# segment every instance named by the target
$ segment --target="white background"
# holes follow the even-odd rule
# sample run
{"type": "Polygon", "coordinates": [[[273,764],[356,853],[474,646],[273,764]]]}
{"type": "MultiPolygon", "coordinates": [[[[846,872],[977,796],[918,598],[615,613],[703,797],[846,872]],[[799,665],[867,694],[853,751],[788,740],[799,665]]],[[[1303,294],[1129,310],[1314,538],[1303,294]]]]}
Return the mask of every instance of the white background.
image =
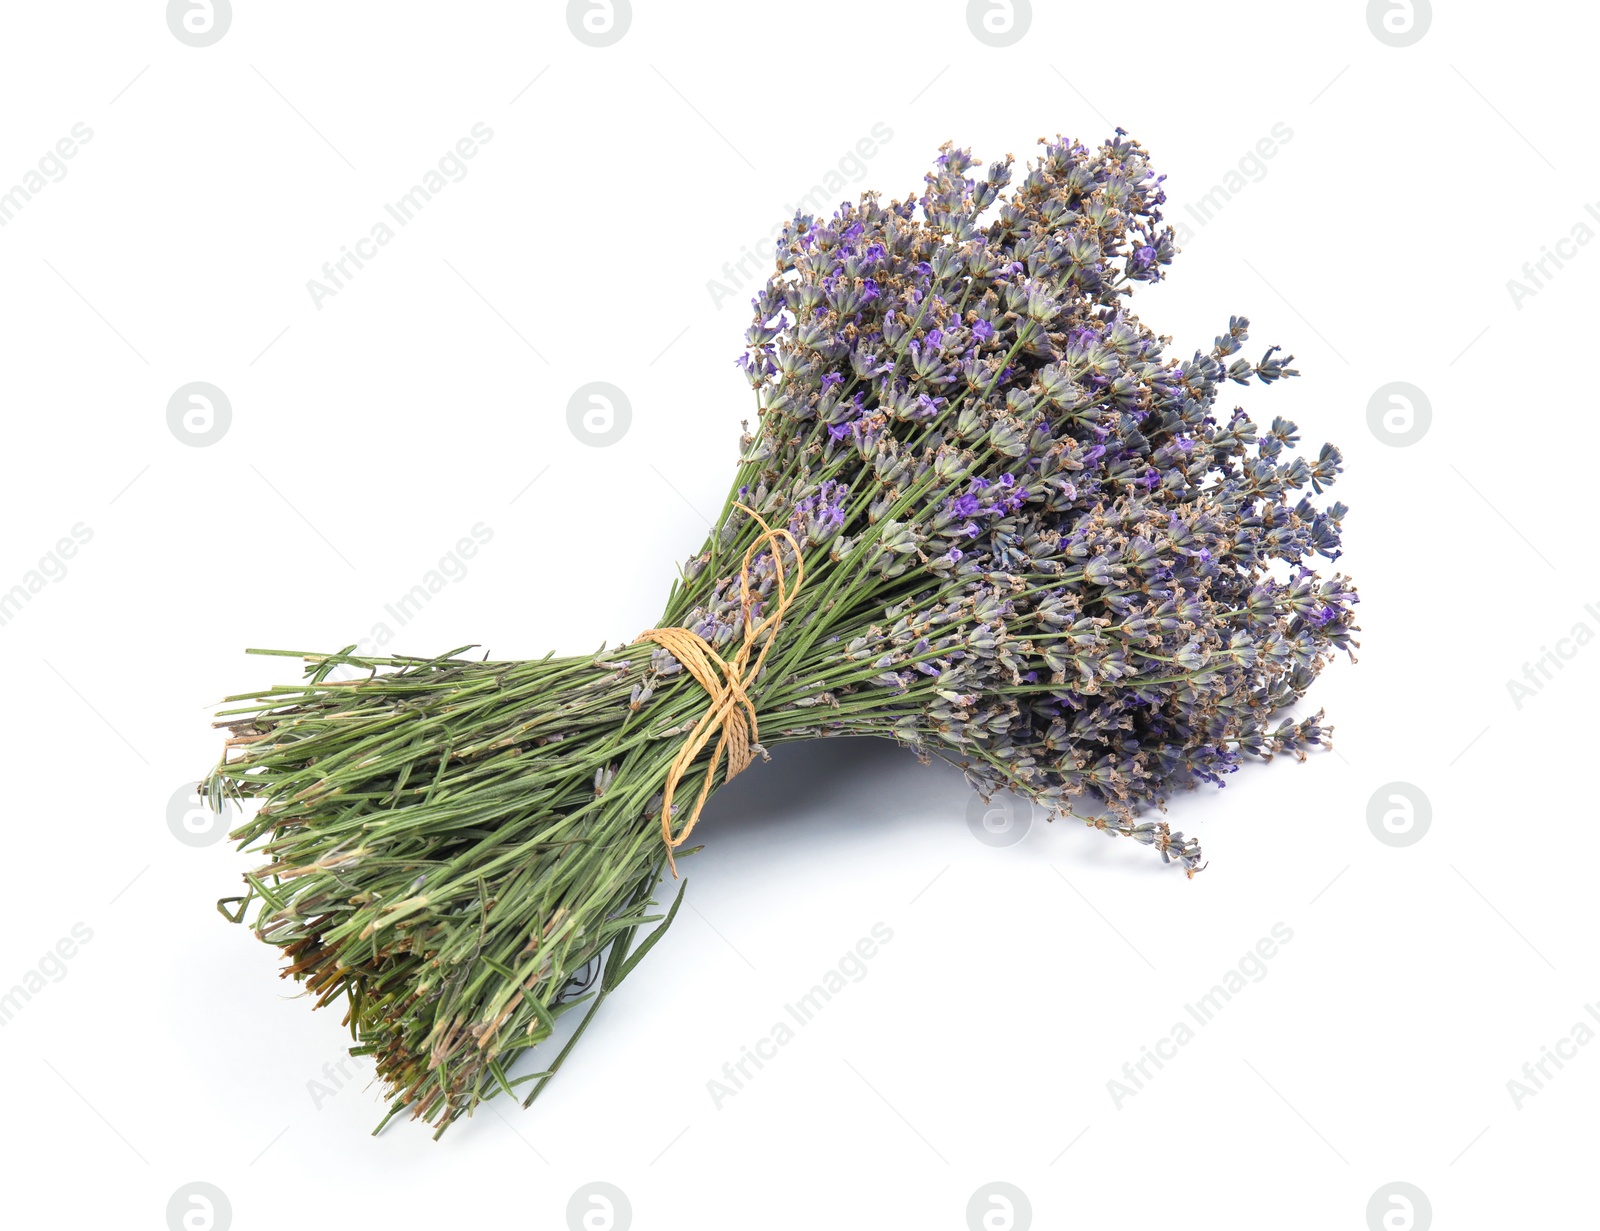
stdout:
{"type": "Polygon", "coordinates": [[[1506,684],[1580,622],[1600,633],[1592,513],[1596,244],[1516,303],[1506,285],[1600,203],[1590,82],[1596,18],[1573,7],[1444,4],[1411,47],[1380,42],[1359,3],[1036,4],[1026,36],[999,50],[975,39],[958,2],[636,3],[627,35],[604,49],[577,40],[559,4],[239,3],[222,40],[194,49],[170,34],[160,4],[7,5],[0,47],[0,192],[82,122],[94,136],[0,231],[0,389],[7,430],[0,591],[20,583],[78,522],[93,538],[0,631],[7,810],[0,992],[82,923],[93,937],[3,1028],[7,1223],[33,1227],[165,1227],[168,1198],[194,1180],[226,1193],[235,1227],[565,1226],[569,1197],[595,1179],[626,1192],[636,1228],[962,1227],[979,1187],[1002,1180],[1028,1194],[1034,1227],[1366,1228],[1368,1200],[1394,1180],[1423,1190],[1438,1228],[1576,1225],[1589,1201],[1600,1046],[1585,1046],[1518,1108],[1506,1086],[1600,1002],[1593,947],[1592,708],[1600,648],[1589,644],[1519,708],[1506,684]],[[1337,728],[1337,752],[1247,769],[1171,806],[1173,826],[1201,836],[1211,867],[1191,883],[1133,844],[1041,823],[1010,847],[975,841],[959,774],[867,742],[784,749],[716,797],[675,929],[612,1000],[534,1109],[501,1100],[437,1144],[410,1122],[369,1138],[384,1106],[364,1066],[318,1098],[347,1038],[277,978],[273,952],[213,911],[250,858],[173,837],[167,802],[218,755],[208,716],[222,695],[296,677],[291,660],[244,657],[245,646],[330,650],[359,639],[479,521],[493,539],[389,648],[429,654],[474,641],[502,656],[584,652],[647,628],[726,490],[751,395],[735,368],[752,284],[716,307],[707,287],[881,122],[893,133],[842,192],[911,193],[944,139],[994,159],[1058,131],[1095,144],[1119,123],[1147,146],[1191,232],[1167,285],[1138,291],[1138,312],[1186,355],[1243,312],[1259,345],[1292,349],[1303,377],[1239,400],[1345,449],[1346,568],[1362,588],[1360,664],[1333,667],[1312,694],[1337,728]],[[720,1109],[706,1087],[879,921],[894,932],[866,971],[720,1109]],[[419,217],[320,309],[306,287],[480,121],[494,137],[419,217]],[[1107,1086],[1280,921],[1294,937],[1217,1017],[1119,1108],[1107,1086]],[[567,429],[567,397],[594,379],[626,390],[634,420],[621,442],[595,449],[567,429]],[[168,397],[192,380],[226,391],[233,422],[217,444],[191,448],[167,428],[168,397]],[[1392,380],[1424,390],[1433,420],[1420,442],[1395,448],[1368,428],[1368,399],[1392,380]],[[1427,797],[1433,824],[1413,846],[1380,843],[1366,820],[1373,793],[1397,780],[1427,797]],[[1185,212],[1281,122],[1293,135],[1204,227],[1185,212]]]}

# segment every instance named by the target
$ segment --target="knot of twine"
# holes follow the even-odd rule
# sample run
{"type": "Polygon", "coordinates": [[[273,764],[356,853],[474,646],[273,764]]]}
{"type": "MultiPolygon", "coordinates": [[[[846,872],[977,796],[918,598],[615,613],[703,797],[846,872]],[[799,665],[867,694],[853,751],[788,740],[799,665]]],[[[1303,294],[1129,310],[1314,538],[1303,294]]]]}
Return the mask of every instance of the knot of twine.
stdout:
{"type": "Polygon", "coordinates": [[[717,765],[726,751],[727,765],[724,781],[732,780],[754,760],[753,748],[758,742],[758,715],[747,691],[757,678],[778,630],[803,581],[804,569],[798,542],[786,528],[773,529],[753,509],[735,501],[763,530],[745,552],[739,572],[743,639],[732,660],[722,658],[708,641],[690,629],[679,627],[653,628],[641,633],[637,641],[653,641],[673,655],[709,695],[708,709],[692,730],[671,765],[666,778],[661,809],[662,834],[673,875],[677,876],[673,851],[688,839],[710,794],[717,765]],[[670,810],[675,789],[701,750],[720,729],[720,736],[712,754],[698,798],[681,831],[674,837],[670,810]],[[769,547],[775,570],[776,602],[758,623],[753,619],[750,571],[755,554],[769,547]],[[781,549],[784,540],[794,549],[797,572],[792,587],[788,586],[781,549]],[[757,653],[754,647],[763,634],[770,634],[757,653]]]}

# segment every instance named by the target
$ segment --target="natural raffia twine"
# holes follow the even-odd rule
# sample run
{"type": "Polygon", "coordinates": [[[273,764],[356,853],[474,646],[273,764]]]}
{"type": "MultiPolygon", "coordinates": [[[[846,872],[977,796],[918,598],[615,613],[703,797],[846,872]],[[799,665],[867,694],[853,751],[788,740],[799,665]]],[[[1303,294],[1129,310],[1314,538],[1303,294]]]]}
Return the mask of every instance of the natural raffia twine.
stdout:
{"type": "Polygon", "coordinates": [[[726,750],[727,766],[724,782],[731,780],[751,764],[758,739],[758,716],[747,690],[758,676],[777,632],[804,579],[804,567],[798,542],[786,528],[773,529],[752,508],[734,502],[760,525],[763,533],[745,551],[740,569],[740,597],[745,635],[732,660],[723,659],[709,642],[690,629],[679,627],[653,628],[641,633],[636,641],[653,641],[673,655],[709,695],[709,705],[668,769],[661,806],[662,834],[673,875],[677,876],[673,852],[689,838],[710,793],[717,765],[726,750]],[[675,789],[702,749],[720,729],[720,736],[712,754],[698,798],[679,835],[672,833],[671,808],[675,789]],[[755,553],[769,545],[776,575],[776,602],[759,623],[753,623],[750,571],[755,553]],[[786,540],[795,553],[796,573],[792,588],[787,585],[781,545],[786,540]],[[756,642],[764,633],[769,636],[751,661],[756,642]]]}

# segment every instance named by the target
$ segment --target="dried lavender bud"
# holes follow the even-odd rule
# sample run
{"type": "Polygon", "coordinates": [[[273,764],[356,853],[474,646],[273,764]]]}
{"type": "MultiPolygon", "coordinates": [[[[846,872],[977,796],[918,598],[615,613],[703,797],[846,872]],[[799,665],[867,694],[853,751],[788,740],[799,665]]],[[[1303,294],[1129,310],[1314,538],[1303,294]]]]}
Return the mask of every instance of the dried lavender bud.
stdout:
{"type": "MultiPolygon", "coordinates": [[[[1202,865],[1199,844],[1150,816],[1174,790],[1223,781],[1246,757],[1299,756],[1330,737],[1321,717],[1286,717],[1334,653],[1353,649],[1355,588],[1313,566],[1339,557],[1343,504],[1315,504],[1343,465],[1331,444],[1311,462],[1297,454],[1299,427],[1279,417],[1263,433],[1242,409],[1217,406],[1223,385],[1271,384],[1297,374],[1276,346],[1247,360],[1248,320],[1234,315],[1210,349],[1179,360],[1126,306],[1135,285],[1164,278],[1177,249],[1160,211],[1165,194],[1141,147],[1120,131],[1097,150],[1056,138],[1013,184],[1010,157],[976,179],[970,153],[946,144],[917,197],[887,202],[870,192],[824,219],[800,212],[782,228],[739,363],[759,398],[760,424],[745,436],[729,511],[684,568],[657,626],[691,629],[727,658],[777,601],[778,576],[806,575],[749,686],[762,745],[834,735],[880,735],[959,764],[982,794],[1011,789],[1109,834],[1132,838],[1192,874],[1202,865]],[[794,537],[779,547],[736,501],[794,537]]],[[[208,781],[210,794],[265,800],[236,836],[268,857],[237,904],[322,1004],[346,994],[359,1052],[373,1055],[400,1111],[446,1126],[486,1098],[533,1081],[530,1102],[561,1063],[519,1078],[511,1064],[551,1034],[556,1016],[584,998],[574,972],[599,968],[591,1014],[663,930],[634,945],[667,858],[659,826],[669,768],[708,710],[705,690],[666,649],[638,641],[613,654],[520,662],[320,656],[309,662],[306,686],[236,697],[229,756],[208,781]],[[338,662],[370,672],[352,683],[327,681],[338,662]]],[[[677,785],[673,813],[728,771],[705,750],[677,785]]]]}

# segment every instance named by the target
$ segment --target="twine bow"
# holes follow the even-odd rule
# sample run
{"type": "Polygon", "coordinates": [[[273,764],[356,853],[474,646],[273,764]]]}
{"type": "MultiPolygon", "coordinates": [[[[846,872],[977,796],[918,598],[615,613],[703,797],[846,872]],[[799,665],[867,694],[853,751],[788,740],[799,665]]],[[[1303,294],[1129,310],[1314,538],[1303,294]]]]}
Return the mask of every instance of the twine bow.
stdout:
{"type": "Polygon", "coordinates": [[[740,568],[740,590],[744,635],[732,660],[723,659],[706,640],[690,629],[679,627],[655,628],[642,632],[637,640],[655,642],[674,656],[703,688],[710,698],[707,711],[693,728],[670,767],[664,785],[661,813],[662,834],[673,875],[677,872],[672,852],[689,838],[710,792],[717,766],[726,750],[727,766],[724,782],[732,779],[750,765],[758,738],[758,715],[747,691],[758,676],[775,636],[769,635],[751,662],[756,642],[765,633],[775,634],[803,581],[804,569],[798,542],[786,528],[772,529],[754,510],[734,502],[761,526],[762,532],[746,550],[740,568]],[[697,800],[680,833],[674,838],[670,810],[676,787],[702,749],[720,729],[721,734],[710,759],[697,800]],[[750,571],[755,554],[769,546],[776,573],[776,602],[759,623],[753,622],[750,571]],[[795,552],[796,572],[793,587],[787,586],[781,544],[786,540],[795,552]]]}

